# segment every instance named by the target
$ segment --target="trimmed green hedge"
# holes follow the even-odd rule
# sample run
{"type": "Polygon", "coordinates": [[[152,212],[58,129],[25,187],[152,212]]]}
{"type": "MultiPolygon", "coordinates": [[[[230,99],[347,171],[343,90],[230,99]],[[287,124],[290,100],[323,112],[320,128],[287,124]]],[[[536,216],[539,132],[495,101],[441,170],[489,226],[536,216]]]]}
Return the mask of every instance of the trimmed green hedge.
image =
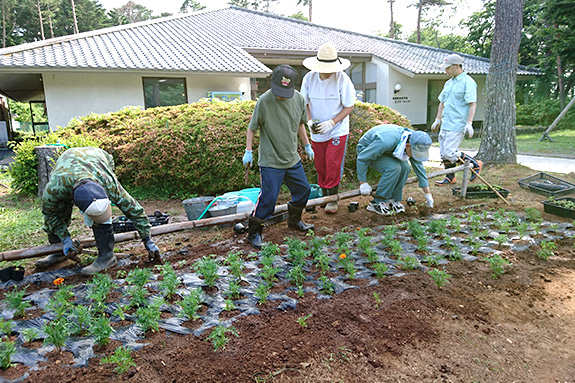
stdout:
{"type": "MultiPolygon", "coordinates": [[[[249,175],[249,185],[244,185],[245,170],[241,160],[245,149],[246,131],[255,103],[251,101],[227,103],[221,102],[200,101],[196,103],[142,110],[130,108],[111,113],[98,115],[92,114],[71,122],[69,126],[61,130],[57,136],[63,143],[73,141],[76,136],[91,142],[98,142],[100,147],[114,155],[117,174],[124,187],[138,195],[153,198],[165,198],[170,197],[187,198],[194,195],[218,195],[227,191],[259,186],[259,174],[255,165],[249,175]]],[[[351,116],[351,126],[345,165],[346,176],[355,177],[356,150],[357,142],[364,132],[381,123],[392,123],[410,127],[409,121],[394,110],[384,106],[357,102],[351,116]]],[[[310,182],[315,182],[315,171],[312,162],[308,160],[300,146],[300,153],[310,182]]],[[[254,147],[254,162],[257,162],[257,135],[254,147]]]]}

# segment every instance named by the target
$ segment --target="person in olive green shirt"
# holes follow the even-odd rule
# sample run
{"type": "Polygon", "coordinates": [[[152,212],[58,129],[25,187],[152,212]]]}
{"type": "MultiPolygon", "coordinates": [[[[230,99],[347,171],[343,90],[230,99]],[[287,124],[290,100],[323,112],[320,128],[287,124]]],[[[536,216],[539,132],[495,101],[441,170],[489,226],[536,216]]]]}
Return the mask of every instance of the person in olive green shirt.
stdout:
{"type": "Polygon", "coordinates": [[[271,88],[260,97],[254,109],[250,123],[247,130],[246,150],[242,160],[245,166],[250,166],[253,160],[252,147],[256,130],[260,131],[259,162],[261,181],[261,190],[255,207],[249,218],[248,231],[248,240],[255,248],[260,249],[263,244],[261,234],[265,221],[273,214],[281,186],[284,181],[291,192],[292,201],[288,203],[288,227],[302,231],[313,229],[313,225],[306,224],[301,220],[302,212],[308,201],[311,189],[303,168],[300,157],[297,151],[298,145],[298,136],[302,140],[306,152],[309,158],[313,159],[314,153],[308,139],[305,124],[307,120],[306,108],[303,96],[295,90],[295,84],[297,77],[297,73],[294,68],[288,65],[280,65],[274,69],[272,75],[271,88]]]}
{"type": "Polygon", "coordinates": [[[94,274],[116,264],[116,258],[113,252],[114,240],[111,212],[111,203],[118,207],[133,223],[139,233],[148,252],[150,260],[160,261],[160,253],[158,248],[150,238],[151,224],[141,205],[124,189],[114,174],[114,164],[113,157],[102,149],[89,147],[67,149],[57,160],[51,172],[49,181],[45,188],[42,198],[42,212],[44,216],[44,224],[43,229],[47,232],[50,243],[63,242],[63,253],[53,254],[36,262],[37,268],[46,268],[70,258],[75,259],[78,252],[68,230],[70,224],[73,205],[76,204],[84,216],[85,223],[92,228],[98,249],[98,256],[95,262],[80,271],[85,274],[94,274]]]}

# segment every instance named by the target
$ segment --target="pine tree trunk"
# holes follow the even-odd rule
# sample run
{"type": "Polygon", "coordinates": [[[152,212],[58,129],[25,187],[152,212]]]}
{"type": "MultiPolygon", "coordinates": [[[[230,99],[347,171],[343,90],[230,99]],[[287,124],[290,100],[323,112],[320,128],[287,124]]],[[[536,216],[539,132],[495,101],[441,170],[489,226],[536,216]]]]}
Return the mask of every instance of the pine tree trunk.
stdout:
{"type": "Polygon", "coordinates": [[[2,47],[5,48],[6,46],[6,21],[5,4],[6,0],[1,0],[2,2],[2,39],[3,37],[2,43],[2,47]]]}
{"type": "Polygon", "coordinates": [[[482,132],[482,140],[477,157],[481,158],[485,163],[492,163],[513,164],[517,162],[517,152],[515,128],[516,117],[515,112],[515,87],[516,83],[519,45],[521,37],[524,0],[498,0],[496,6],[495,24],[490,61],[490,67],[487,79],[486,90],[485,122],[482,132]]]}
{"type": "Polygon", "coordinates": [[[309,21],[312,22],[312,0],[308,0],[309,17],[309,21]]]}
{"type": "Polygon", "coordinates": [[[394,0],[388,0],[390,4],[390,30],[389,35],[391,39],[393,39],[395,38],[394,33],[394,27],[393,8],[393,4],[394,0]]]}
{"type": "Polygon", "coordinates": [[[71,0],[72,14],[73,20],[74,32],[75,34],[79,33],[78,25],[77,20],[74,0],[71,0]]]}
{"type": "Polygon", "coordinates": [[[44,28],[43,24],[43,20],[40,2],[41,1],[37,0],[37,2],[36,4],[39,16],[39,24],[41,35],[41,39],[44,40],[45,40],[44,28]]]}
{"type": "Polygon", "coordinates": [[[417,21],[417,44],[420,44],[421,38],[421,32],[420,28],[421,20],[421,15],[423,4],[423,0],[419,0],[418,12],[417,21]]]}

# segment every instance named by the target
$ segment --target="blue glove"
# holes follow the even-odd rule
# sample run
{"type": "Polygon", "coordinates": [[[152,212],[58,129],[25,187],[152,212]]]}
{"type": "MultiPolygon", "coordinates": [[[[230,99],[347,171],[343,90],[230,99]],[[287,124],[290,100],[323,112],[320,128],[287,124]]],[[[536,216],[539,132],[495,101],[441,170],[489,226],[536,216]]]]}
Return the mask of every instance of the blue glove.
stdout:
{"type": "Polygon", "coordinates": [[[145,247],[148,252],[149,258],[149,262],[161,262],[160,252],[158,248],[150,237],[147,237],[142,239],[145,247]]]}
{"type": "Polygon", "coordinates": [[[304,148],[307,155],[310,160],[313,160],[315,155],[313,150],[311,144],[306,144],[304,148]]]}
{"type": "Polygon", "coordinates": [[[66,237],[62,239],[63,249],[64,254],[66,255],[70,255],[71,253],[72,252],[77,254],[77,250],[70,236],[66,236],[66,237]]]}
{"type": "Polygon", "coordinates": [[[248,151],[246,148],[242,161],[244,166],[251,166],[253,161],[253,155],[252,151],[248,151]]]}

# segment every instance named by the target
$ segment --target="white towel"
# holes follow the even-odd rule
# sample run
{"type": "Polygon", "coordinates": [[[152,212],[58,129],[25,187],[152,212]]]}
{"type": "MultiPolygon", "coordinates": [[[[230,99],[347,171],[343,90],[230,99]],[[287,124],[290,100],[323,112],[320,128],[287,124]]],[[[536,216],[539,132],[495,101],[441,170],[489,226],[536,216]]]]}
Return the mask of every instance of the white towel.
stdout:
{"type": "Polygon", "coordinates": [[[405,151],[405,146],[406,148],[407,141],[411,134],[411,132],[409,131],[404,131],[402,135],[400,140],[393,153],[393,156],[397,158],[402,161],[407,161],[409,158],[405,151]]]}

